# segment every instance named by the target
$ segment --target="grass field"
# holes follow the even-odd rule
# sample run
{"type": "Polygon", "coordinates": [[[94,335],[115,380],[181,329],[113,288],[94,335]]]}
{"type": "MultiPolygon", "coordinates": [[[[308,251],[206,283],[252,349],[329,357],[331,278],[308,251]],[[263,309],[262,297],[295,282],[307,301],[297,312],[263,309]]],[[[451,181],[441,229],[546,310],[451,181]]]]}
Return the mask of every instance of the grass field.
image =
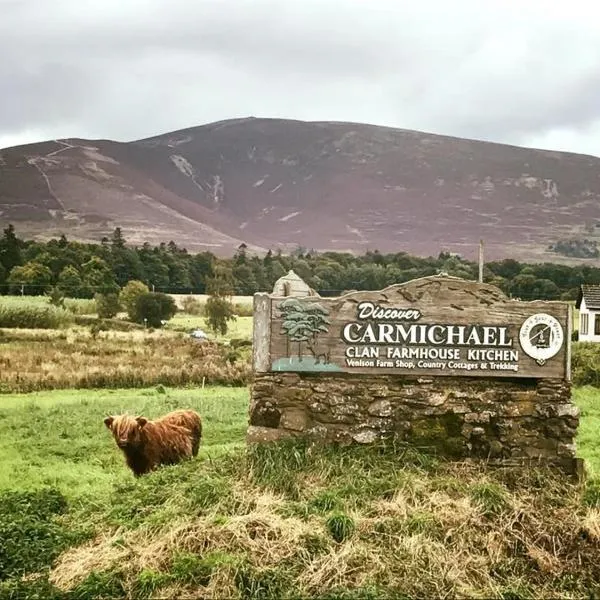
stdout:
{"type": "Polygon", "coordinates": [[[213,387],[181,389],[159,387],[137,390],[63,390],[25,394],[8,394],[0,397],[0,489],[31,489],[44,485],[55,486],[72,499],[88,492],[96,497],[107,491],[114,482],[128,479],[128,473],[123,467],[123,461],[102,421],[106,415],[133,412],[153,418],[172,409],[182,406],[196,409],[203,415],[206,431],[205,443],[211,456],[243,443],[247,418],[248,388],[213,387]]]}
{"type": "MultiPolygon", "coordinates": [[[[547,473],[490,472],[481,467],[445,463],[413,452],[357,448],[310,450],[304,447],[246,449],[244,437],[247,421],[248,393],[247,388],[164,389],[160,387],[134,390],[56,391],[2,396],[0,414],[0,527],[24,564],[43,575],[22,581],[15,575],[0,587],[0,598],[19,591],[54,598],[283,598],[358,599],[461,596],[482,598],[589,597],[600,592],[600,488],[594,480],[584,489],[547,473]],[[177,407],[193,407],[203,415],[205,436],[198,459],[134,480],[102,420],[105,415],[125,411],[152,417],[177,407]],[[55,496],[30,496],[16,516],[5,508],[18,503],[11,494],[50,487],[67,496],[63,515],[29,514],[35,506],[58,505],[55,496]],[[37,544],[49,544],[47,554],[36,553],[37,544]]],[[[600,475],[600,454],[596,450],[600,392],[587,387],[574,393],[583,415],[578,448],[593,475],[600,475]]],[[[11,569],[0,560],[0,576],[11,569]]]]}
{"type": "MultiPolygon", "coordinates": [[[[185,334],[195,328],[207,329],[204,317],[179,312],[163,330],[127,330],[126,323],[105,323],[107,330],[98,329],[89,302],[71,307],[78,319],[56,329],[0,329],[0,416],[0,597],[63,600],[106,598],[163,598],[373,600],[382,598],[455,597],[512,599],[546,597],[577,598],[600,597],[600,450],[596,447],[600,425],[600,390],[596,387],[576,387],[573,395],[582,412],[577,453],[584,458],[590,479],[582,486],[549,472],[491,471],[480,465],[448,463],[403,448],[312,448],[301,445],[247,449],[245,442],[249,403],[250,346],[239,347],[233,340],[251,340],[252,317],[237,317],[226,336],[212,336],[231,345],[197,342],[185,334]],[[196,408],[203,417],[204,437],[198,458],[134,479],[102,418],[123,411],[151,418],[180,407],[196,408]]],[[[574,376],[579,382],[600,383],[597,348],[578,344],[574,348],[574,376]]],[[[18,306],[41,305],[44,298],[10,300],[18,306]]]]}
{"type": "MultiPolygon", "coordinates": [[[[167,411],[188,406],[200,412],[205,423],[204,459],[221,455],[226,450],[244,448],[249,394],[247,387],[192,387],[187,389],[169,388],[160,385],[153,388],[110,390],[58,390],[24,394],[3,394],[0,398],[0,489],[30,489],[44,485],[53,485],[72,498],[87,490],[95,495],[102,493],[108,483],[130,478],[102,420],[106,415],[127,412],[153,418],[167,411]]],[[[600,448],[597,443],[600,426],[600,390],[587,387],[574,391],[574,400],[581,410],[581,422],[577,441],[578,455],[584,457],[589,475],[600,480],[600,448]]]]}

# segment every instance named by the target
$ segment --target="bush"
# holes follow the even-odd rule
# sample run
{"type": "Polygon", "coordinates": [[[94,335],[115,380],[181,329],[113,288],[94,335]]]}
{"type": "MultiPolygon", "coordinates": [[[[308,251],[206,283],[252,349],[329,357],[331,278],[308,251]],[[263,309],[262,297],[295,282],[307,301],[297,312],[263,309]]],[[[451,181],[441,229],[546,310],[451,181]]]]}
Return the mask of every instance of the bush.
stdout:
{"type": "Polygon", "coordinates": [[[90,333],[93,339],[96,339],[98,335],[101,331],[106,331],[110,329],[102,319],[97,319],[90,327],[90,333]]]}
{"type": "Polygon", "coordinates": [[[577,386],[592,385],[590,386],[600,387],[600,344],[589,342],[579,342],[572,345],[572,374],[573,384],[577,386]]]}
{"type": "Polygon", "coordinates": [[[177,313],[177,307],[173,298],[167,294],[156,292],[148,292],[138,296],[136,300],[134,312],[134,321],[140,323],[146,322],[147,326],[159,328],[162,326],[162,322],[170,319],[177,313]]]}
{"type": "Polygon", "coordinates": [[[0,327],[5,328],[31,328],[52,329],[67,326],[72,322],[73,316],[69,311],[49,304],[44,305],[36,304],[29,304],[22,302],[9,302],[4,299],[0,305],[0,327]]]}
{"type": "Polygon", "coordinates": [[[253,316],[254,312],[253,305],[249,304],[237,303],[234,306],[234,314],[240,317],[249,317],[253,316]]]}
{"type": "Polygon", "coordinates": [[[149,293],[149,289],[147,285],[137,279],[130,281],[124,286],[119,295],[119,299],[121,304],[126,311],[130,320],[135,320],[135,308],[137,299],[141,295],[149,293]]]}
{"type": "Polygon", "coordinates": [[[119,296],[113,293],[107,294],[96,294],[95,298],[98,316],[101,318],[111,318],[116,316],[120,309],[119,296]]]}
{"type": "Polygon", "coordinates": [[[199,316],[204,316],[204,307],[202,303],[198,300],[192,296],[186,296],[183,300],[182,304],[183,306],[183,312],[190,315],[199,316]]]}

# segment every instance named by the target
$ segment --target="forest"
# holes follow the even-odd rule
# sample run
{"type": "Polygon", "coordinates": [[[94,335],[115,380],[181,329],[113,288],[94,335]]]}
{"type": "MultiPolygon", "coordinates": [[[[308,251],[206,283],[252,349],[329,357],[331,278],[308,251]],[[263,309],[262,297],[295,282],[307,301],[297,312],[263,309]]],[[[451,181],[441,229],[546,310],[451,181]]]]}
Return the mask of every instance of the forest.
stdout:
{"type": "MultiPolygon", "coordinates": [[[[13,225],[7,225],[0,238],[0,295],[41,295],[56,287],[65,296],[75,298],[92,298],[97,293],[106,294],[119,291],[128,281],[137,280],[145,282],[152,291],[179,294],[204,294],[209,280],[219,279],[231,295],[251,295],[258,291],[271,291],[276,280],[292,269],[322,296],[334,296],[352,290],[374,290],[413,279],[443,272],[466,279],[477,280],[478,265],[453,254],[442,252],[436,257],[417,257],[404,252],[383,254],[375,250],[359,255],[336,252],[317,252],[300,248],[287,256],[277,249],[268,251],[263,256],[251,255],[244,244],[229,258],[218,257],[209,252],[190,253],[172,241],[155,246],[146,243],[139,248],[128,245],[119,227],[98,243],[84,243],[67,239],[66,235],[44,242],[21,239],[13,225]]],[[[484,267],[484,281],[498,286],[509,296],[526,300],[575,300],[580,283],[600,284],[600,267],[594,259],[585,264],[570,266],[551,263],[529,264],[510,259],[487,262],[484,267]]]]}

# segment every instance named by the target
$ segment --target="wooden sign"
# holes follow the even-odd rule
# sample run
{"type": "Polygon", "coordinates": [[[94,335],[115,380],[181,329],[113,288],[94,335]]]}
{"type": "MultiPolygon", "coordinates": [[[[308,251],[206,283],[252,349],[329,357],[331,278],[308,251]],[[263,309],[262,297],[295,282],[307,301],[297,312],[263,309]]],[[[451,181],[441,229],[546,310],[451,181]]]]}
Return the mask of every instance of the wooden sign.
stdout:
{"type": "Polygon", "coordinates": [[[362,374],[549,378],[570,379],[571,307],[567,302],[521,301],[509,299],[497,287],[443,275],[422,278],[374,292],[353,292],[338,298],[304,297],[281,297],[265,294],[255,295],[254,336],[254,369],[258,372],[321,372],[362,374]]]}

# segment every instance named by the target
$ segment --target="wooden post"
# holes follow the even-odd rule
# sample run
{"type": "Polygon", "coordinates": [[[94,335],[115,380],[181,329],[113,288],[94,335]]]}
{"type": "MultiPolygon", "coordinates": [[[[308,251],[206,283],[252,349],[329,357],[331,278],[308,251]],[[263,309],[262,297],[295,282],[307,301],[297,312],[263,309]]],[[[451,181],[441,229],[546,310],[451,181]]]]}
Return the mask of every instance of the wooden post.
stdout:
{"type": "Polygon", "coordinates": [[[255,293],[253,303],[253,368],[255,372],[268,372],[270,365],[270,322],[271,318],[270,311],[271,301],[267,293],[255,293]]]}
{"type": "Polygon", "coordinates": [[[571,338],[573,329],[573,313],[574,313],[572,305],[568,303],[567,308],[567,312],[568,316],[567,321],[567,327],[565,345],[566,343],[565,363],[566,361],[565,377],[567,381],[571,382],[572,375],[571,370],[572,348],[572,342],[571,338]]]}
{"type": "Polygon", "coordinates": [[[483,240],[480,240],[479,247],[479,274],[478,281],[479,283],[483,283],[483,265],[484,261],[483,254],[483,240]]]}

